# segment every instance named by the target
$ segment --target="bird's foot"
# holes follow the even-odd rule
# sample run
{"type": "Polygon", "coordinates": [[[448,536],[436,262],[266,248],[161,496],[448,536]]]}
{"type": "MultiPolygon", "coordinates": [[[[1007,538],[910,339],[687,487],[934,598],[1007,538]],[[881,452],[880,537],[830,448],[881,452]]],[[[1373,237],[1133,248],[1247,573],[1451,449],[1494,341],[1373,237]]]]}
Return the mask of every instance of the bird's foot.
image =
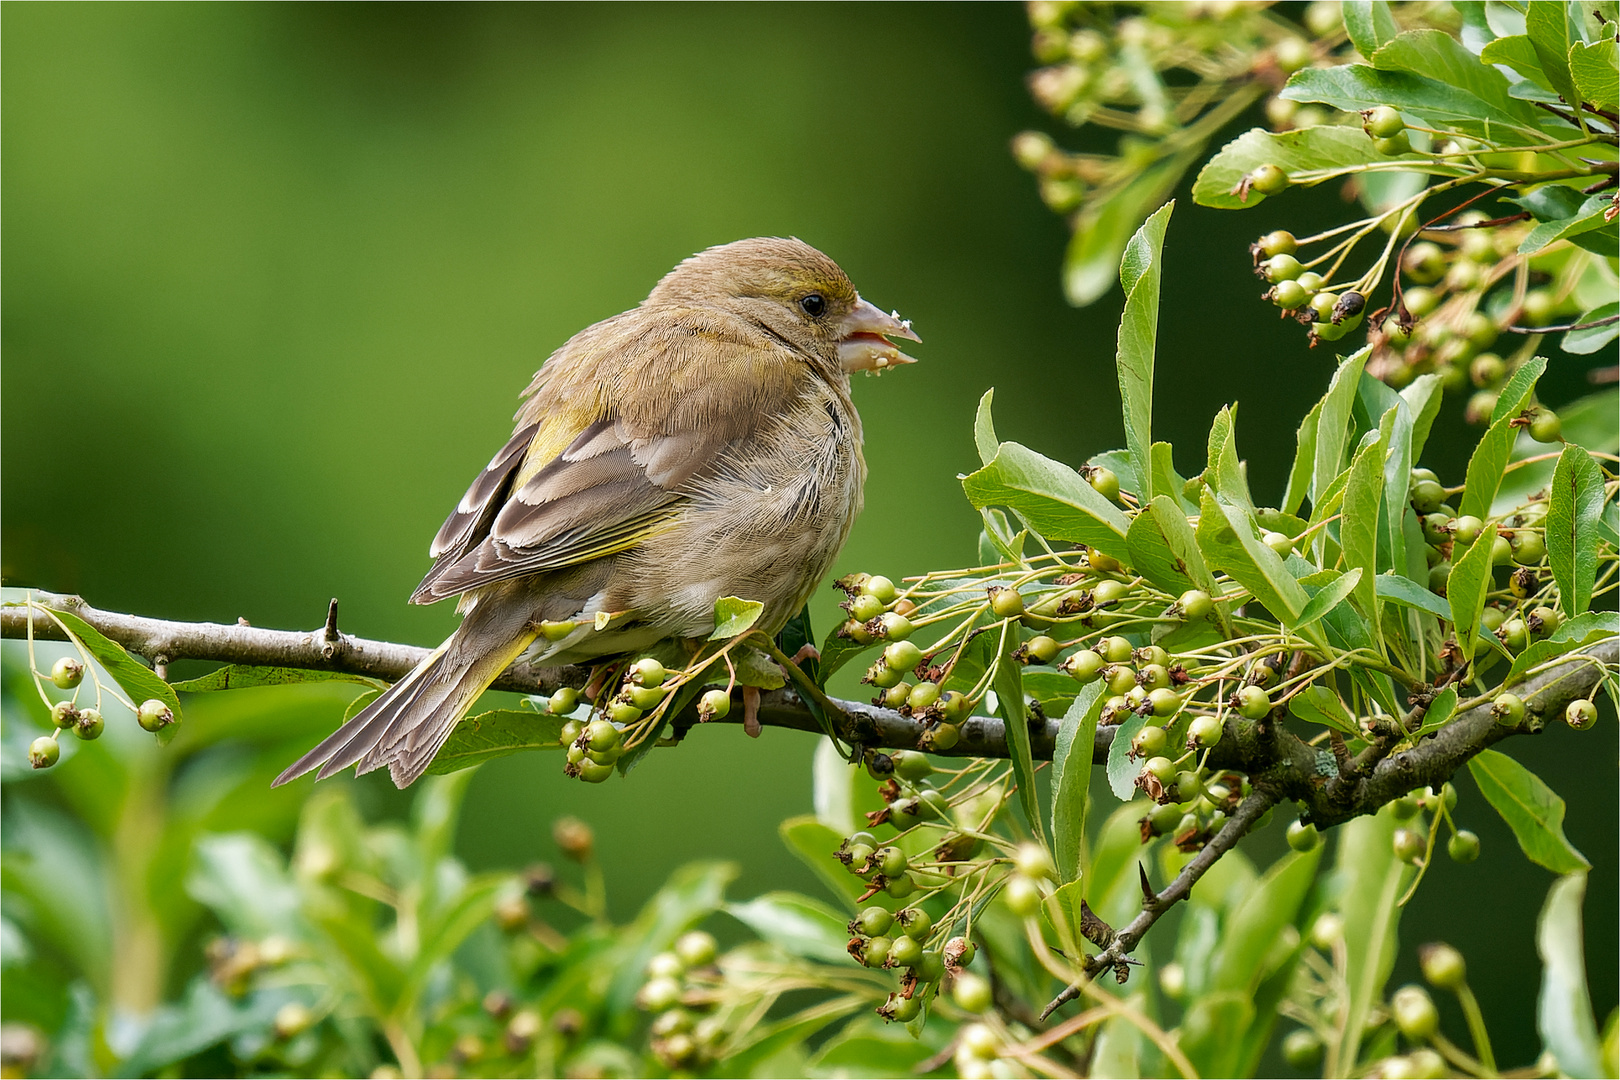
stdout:
{"type": "Polygon", "coordinates": [[[748,736],[756,738],[760,736],[762,729],[758,714],[761,701],[761,692],[758,687],[745,685],[741,688],[744,711],[743,727],[748,736]]]}
{"type": "Polygon", "coordinates": [[[819,650],[812,644],[807,642],[799,648],[790,660],[795,666],[803,664],[807,660],[820,660],[819,650]]]}

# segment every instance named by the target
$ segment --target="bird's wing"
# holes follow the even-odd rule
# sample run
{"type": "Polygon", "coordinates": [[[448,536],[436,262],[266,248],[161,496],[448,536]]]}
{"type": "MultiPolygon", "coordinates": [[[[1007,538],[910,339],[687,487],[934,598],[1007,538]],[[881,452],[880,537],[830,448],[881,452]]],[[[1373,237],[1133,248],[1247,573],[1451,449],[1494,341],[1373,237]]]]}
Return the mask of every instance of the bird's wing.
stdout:
{"type": "Polygon", "coordinates": [[[628,550],[678,520],[689,482],[717,461],[727,447],[744,440],[791,406],[810,370],[802,356],[753,324],[710,308],[638,309],[582,331],[547,362],[530,387],[514,436],[473,484],[439,532],[431,552],[436,561],[412,599],[426,603],[498,581],[569,566],[628,550]]]}

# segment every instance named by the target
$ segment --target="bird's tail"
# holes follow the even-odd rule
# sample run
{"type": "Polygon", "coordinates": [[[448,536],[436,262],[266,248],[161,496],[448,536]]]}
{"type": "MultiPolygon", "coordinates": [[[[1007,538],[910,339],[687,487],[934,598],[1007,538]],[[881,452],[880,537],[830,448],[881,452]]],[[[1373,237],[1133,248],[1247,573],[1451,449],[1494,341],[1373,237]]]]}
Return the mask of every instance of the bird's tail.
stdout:
{"type": "Polygon", "coordinates": [[[317,779],[327,778],[354,764],[359,775],[386,766],[396,786],[403,789],[423,774],[461,717],[504,669],[528,648],[537,634],[525,624],[514,633],[479,617],[476,606],[454,635],[393,686],[276,778],[272,786],[279,786],[319,767],[317,779]]]}

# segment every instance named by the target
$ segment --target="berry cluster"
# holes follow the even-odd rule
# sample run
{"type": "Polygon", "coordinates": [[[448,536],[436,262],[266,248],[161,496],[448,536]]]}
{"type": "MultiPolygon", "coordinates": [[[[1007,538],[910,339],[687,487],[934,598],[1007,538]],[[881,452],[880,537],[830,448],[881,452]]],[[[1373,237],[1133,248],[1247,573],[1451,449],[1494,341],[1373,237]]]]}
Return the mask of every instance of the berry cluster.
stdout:
{"type": "MultiPolygon", "coordinates": [[[[105,720],[100,707],[105,688],[84,659],[65,655],[54,662],[48,675],[34,671],[35,683],[48,708],[53,731],[49,734],[37,737],[30,743],[28,755],[31,768],[48,769],[60,760],[60,735],[70,731],[82,741],[98,740],[105,729],[105,720]],[[91,673],[97,705],[78,706],[79,692],[87,673],[91,673]],[[73,692],[72,697],[52,702],[42,685],[47,679],[56,689],[73,692]]],[[[144,730],[156,733],[177,722],[173,710],[162,700],[149,699],[133,709],[139,724],[144,730]]]]}
{"type": "Polygon", "coordinates": [[[645,970],[647,979],[636,995],[637,1006],[654,1016],[649,1028],[651,1050],[666,1069],[693,1069],[713,1060],[728,1034],[722,1019],[713,1012],[712,990],[724,979],[722,968],[716,965],[718,947],[714,937],[703,931],[690,931],[677,939],[671,951],[658,953],[649,960],[645,970]]]}

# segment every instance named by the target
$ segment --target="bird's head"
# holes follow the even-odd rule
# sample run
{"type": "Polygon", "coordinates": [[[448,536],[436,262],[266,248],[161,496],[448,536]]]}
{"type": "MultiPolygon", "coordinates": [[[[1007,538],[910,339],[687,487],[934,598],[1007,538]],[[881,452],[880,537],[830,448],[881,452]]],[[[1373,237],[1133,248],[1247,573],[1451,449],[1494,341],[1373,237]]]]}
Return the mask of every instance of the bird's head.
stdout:
{"type": "Polygon", "coordinates": [[[863,300],[840,267],[820,251],[796,239],[754,238],[714,247],[686,259],[662,279],[649,296],[645,304],[677,303],[720,307],[748,319],[801,352],[840,372],[879,371],[916,361],[898,350],[890,338],[920,341],[908,322],[863,300]]]}

